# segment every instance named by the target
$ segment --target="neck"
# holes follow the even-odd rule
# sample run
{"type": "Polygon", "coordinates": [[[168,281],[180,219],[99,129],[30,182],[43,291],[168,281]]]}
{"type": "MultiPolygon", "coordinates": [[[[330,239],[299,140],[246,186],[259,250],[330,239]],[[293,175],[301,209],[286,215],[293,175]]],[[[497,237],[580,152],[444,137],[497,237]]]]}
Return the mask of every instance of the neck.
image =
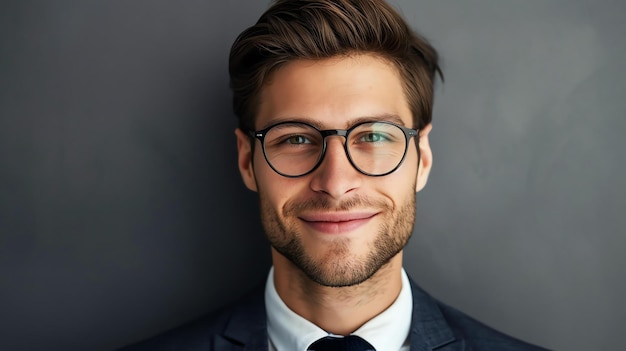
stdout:
{"type": "Polygon", "coordinates": [[[282,255],[273,250],[272,254],[274,266],[274,283],[278,294],[286,305],[294,312],[328,332],[338,335],[348,335],[385,310],[393,303],[399,294],[402,287],[401,271],[402,267],[402,252],[396,255],[370,278],[363,283],[353,286],[336,288],[323,286],[311,280],[301,271],[282,255]]]}

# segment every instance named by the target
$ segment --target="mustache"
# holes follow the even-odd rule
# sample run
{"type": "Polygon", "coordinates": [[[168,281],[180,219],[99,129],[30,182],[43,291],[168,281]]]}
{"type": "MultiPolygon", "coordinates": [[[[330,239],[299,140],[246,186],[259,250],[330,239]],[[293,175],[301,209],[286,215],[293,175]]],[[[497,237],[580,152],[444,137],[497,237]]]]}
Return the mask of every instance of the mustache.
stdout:
{"type": "Polygon", "coordinates": [[[316,197],[305,200],[296,201],[294,200],[287,201],[283,207],[284,213],[287,216],[309,211],[326,211],[331,212],[348,211],[357,208],[373,208],[385,210],[391,210],[392,206],[383,200],[373,199],[366,196],[358,195],[338,202],[332,200],[327,197],[316,197]]]}

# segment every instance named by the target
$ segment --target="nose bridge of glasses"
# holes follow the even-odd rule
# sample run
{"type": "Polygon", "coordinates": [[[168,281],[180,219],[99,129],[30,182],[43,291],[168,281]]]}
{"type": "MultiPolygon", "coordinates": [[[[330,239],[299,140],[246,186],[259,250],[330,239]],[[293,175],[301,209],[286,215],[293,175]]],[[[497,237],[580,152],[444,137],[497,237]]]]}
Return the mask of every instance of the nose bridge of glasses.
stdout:
{"type": "MultiPolygon", "coordinates": [[[[324,145],[321,156],[316,167],[325,163],[327,168],[325,169],[337,169],[334,167],[345,167],[343,162],[349,164],[350,169],[354,169],[362,174],[362,172],[355,164],[350,154],[348,138],[350,135],[351,129],[346,130],[342,129],[333,129],[331,130],[321,130],[319,131],[322,136],[324,141],[324,145]],[[333,147],[330,140],[325,137],[336,136],[343,137],[343,141],[340,137],[334,142],[337,144],[333,147]],[[329,158],[328,154],[331,154],[330,159],[329,158]]],[[[347,173],[343,172],[344,176],[347,173]]]]}
{"type": "Polygon", "coordinates": [[[325,138],[329,136],[341,136],[345,137],[346,136],[348,132],[347,130],[336,129],[333,129],[329,130],[321,130],[320,132],[323,138],[325,138]]]}
{"type": "Polygon", "coordinates": [[[321,130],[319,131],[324,141],[324,145],[323,151],[324,155],[327,153],[328,149],[328,142],[326,138],[330,136],[337,136],[344,137],[344,138],[343,142],[338,140],[343,147],[345,149],[347,145],[347,136],[349,132],[349,130],[336,129],[332,129],[328,130],[321,130]]]}

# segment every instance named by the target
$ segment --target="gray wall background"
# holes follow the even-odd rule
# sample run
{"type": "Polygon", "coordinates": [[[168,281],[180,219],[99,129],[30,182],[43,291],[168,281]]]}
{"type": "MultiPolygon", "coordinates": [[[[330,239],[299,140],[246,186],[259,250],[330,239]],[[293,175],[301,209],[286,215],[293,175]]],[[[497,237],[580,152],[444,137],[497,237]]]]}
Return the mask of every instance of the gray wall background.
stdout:
{"type": "MultiPolygon", "coordinates": [[[[231,111],[227,72],[227,51],[238,33],[257,19],[268,1],[149,1],[15,0],[0,2],[0,350],[110,350],[194,318],[244,293],[249,287],[264,280],[269,264],[269,251],[259,228],[255,195],[242,186],[235,164],[235,118],[231,111]]],[[[514,336],[557,350],[619,350],[626,330],[625,236],[626,182],[626,68],[626,3],[617,0],[443,1],[392,0],[410,22],[440,50],[447,82],[437,88],[433,135],[434,167],[428,187],[418,195],[418,224],[406,255],[406,269],[428,290],[441,299],[514,336]]]]}

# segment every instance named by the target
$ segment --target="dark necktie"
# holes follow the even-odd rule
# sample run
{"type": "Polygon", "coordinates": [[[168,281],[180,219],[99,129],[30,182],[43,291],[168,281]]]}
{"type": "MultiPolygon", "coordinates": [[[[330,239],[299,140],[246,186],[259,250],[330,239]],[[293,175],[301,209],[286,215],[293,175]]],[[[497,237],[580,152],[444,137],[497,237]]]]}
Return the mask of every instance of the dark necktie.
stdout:
{"type": "Polygon", "coordinates": [[[375,348],[365,340],[355,335],[352,335],[344,337],[329,337],[331,336],[324,337],[318,340],[313,343],[308,347],[308,351],[375,351],[375,348]]]}

